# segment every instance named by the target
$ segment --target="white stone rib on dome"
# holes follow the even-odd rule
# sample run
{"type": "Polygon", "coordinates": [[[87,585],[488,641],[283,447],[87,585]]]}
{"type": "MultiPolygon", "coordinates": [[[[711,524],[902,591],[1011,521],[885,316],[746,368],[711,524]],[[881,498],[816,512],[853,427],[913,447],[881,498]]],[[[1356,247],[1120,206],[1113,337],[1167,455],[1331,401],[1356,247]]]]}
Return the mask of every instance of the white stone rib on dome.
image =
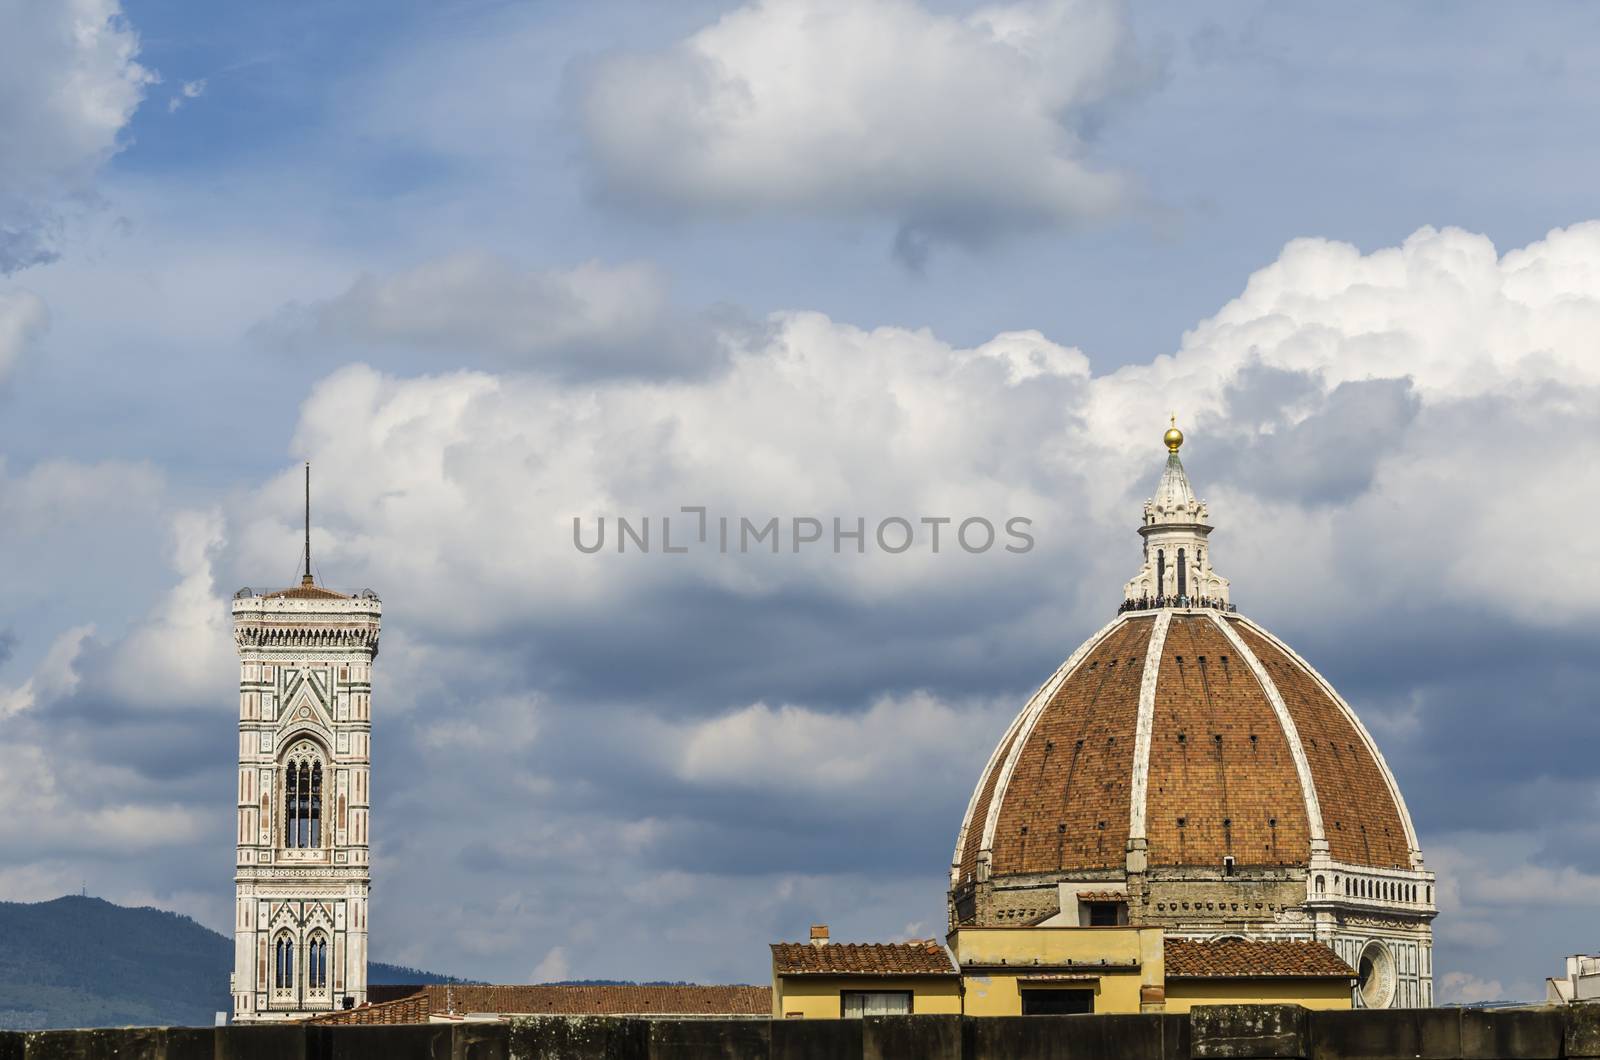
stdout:
{"type": "Polygon", "coordinates": [[[1285,654],[1315,680],[1320,687],[1335,703],[1360,736],[1365,747],[1375,760],[1403,825],[1414,868],[1419,867],[1422,860],[1419,845],[1410,813],[1393,773],[1367,728],[1337,689],[1314,667],[1291,647],[1269,631],[1242,616],[1235,616],[1242,622],[1285,654]]]}
{"type": "Polygon", "coordinates": [[[999,802],[1009,781],[1016,757],[1041,713],[1060,687],[1092,649],[1125,620],[1125,616],[1118,616],[1083,643],[1034,694],[995,747],[970,800],[959,831],[951,868],[952,886],[957,886],[967,838],[984,782],[990,775],[1002,750],[1010,748],[991,796],[983,827],[980,855],[992,848],[994,823],[999,802]]]}
{"type": "MultiPolygon", "coordinates": [[[[1284,733],[1295,765],[1305,802],[1312,851],[1327,851],[1327,842],[1321,809],[1310,767],[1298,730],[1279,690],[1262,663],[1229,623],[1218,614],[1212,613],[1209,617],[1229,641],[1239,657],[1245,660],[1265,694],[1284,733]]],[[[1252,629],[1261,630],[1253,623],[1249,623],[1252,629]]]]}
{"type": "Polygon", "coordinates": [[[1130,795],[1129,841],[1146,839],[1146,816],[1150,751],[1153,735],[1155,698],[1158,682],[1160,660],[1172,616],[1171,610],[1158,613],[1147,647],[1145,665],[1142,673],[1136,725],[1133,773],[1130,795]]]}

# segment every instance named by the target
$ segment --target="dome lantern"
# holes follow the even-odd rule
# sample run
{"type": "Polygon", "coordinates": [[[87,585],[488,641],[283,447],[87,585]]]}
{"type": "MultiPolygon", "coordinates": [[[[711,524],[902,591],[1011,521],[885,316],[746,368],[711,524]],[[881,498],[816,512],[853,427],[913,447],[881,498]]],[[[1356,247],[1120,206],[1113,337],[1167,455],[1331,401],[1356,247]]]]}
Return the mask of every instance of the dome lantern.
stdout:
{"type": "Polygon", "coordinates": [[[1178,454],[1184,439],[1173,418],[1164,439],[1169,454],[1155,493],[1145,504],[1139,532],[1144,539],[1143,562],[1139,573],[1125,585],[1123,610],[1194,606],[1230,609],[1229,582],[1212,568],[1207,540],[1211,530],[1206,505],[1196,497],[1178,454]]]}

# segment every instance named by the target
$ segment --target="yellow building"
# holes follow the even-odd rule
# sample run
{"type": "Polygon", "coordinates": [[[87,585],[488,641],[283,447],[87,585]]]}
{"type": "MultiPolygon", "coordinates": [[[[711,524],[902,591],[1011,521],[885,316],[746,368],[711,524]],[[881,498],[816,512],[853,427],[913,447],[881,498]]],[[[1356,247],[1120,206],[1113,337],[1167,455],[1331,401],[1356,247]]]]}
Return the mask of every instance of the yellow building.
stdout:
{"type": "Polygon", "coordinates": [[[773,1018],[845,1018],[885,1014],[961,1014],[961,980],[947,950],[934,940],[887,944],[831,944],[826,924],[812,927],[810,943],[773,943],[773,1018]]]}
{"type": "Polygon", "coordinates": [[[1326,946],[1316,942],[1227,938],[1208,941],[1166,938],[1161,927],[1111,926],[1035,926],[958,928],[948,936],[949,950],[932,941],[891,944],[833,944],[824,925],[812,928],[813,942],[773,944],[773,1014],[775,1018],[845,1018],[879,1014],[930,1013],[1000,1016],[1096,1013],[1183,1012],[1202,1004],[1286,1003],[1319,1009],[1350,1009],[1355,971],[1326,946]]]}
{"type": "Polygon", "coordinates": [[[956,929],[948,937],[960,968],[964,1013],[978,1016],[1159,1011],[1163,982],[1163,930],[1122,926],[1064,927],[989,927],[956,929]]]}

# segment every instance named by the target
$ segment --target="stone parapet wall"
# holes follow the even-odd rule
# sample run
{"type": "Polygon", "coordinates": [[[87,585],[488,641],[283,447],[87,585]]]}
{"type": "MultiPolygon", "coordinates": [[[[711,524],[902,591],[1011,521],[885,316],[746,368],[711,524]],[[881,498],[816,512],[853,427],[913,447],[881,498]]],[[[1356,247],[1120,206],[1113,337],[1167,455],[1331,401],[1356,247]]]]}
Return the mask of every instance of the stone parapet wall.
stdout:
{"type": "Polygon", "coordinates": [[[873,1017],[862,1020],[773,1021],[758,1019],[659,1020],[603,1017],[527,1017],[507,1023],[441,1024],[384,1027],[252,1026],[183,1029],[140,1028],[82,1031],[0,1032],[0,1060],[464,1060],[917,1060],[1394,1060],[1424,1056],[1436,1060],[1600,1060],[1600,1004],[1567,1007],[1493,1010],[1429,1009],[1382,1011],[1311,1012],[1296,1006],[1225,1006],[1198,1008],[1189,1014],[981,1018],[950,1016],[873,1017]]]}

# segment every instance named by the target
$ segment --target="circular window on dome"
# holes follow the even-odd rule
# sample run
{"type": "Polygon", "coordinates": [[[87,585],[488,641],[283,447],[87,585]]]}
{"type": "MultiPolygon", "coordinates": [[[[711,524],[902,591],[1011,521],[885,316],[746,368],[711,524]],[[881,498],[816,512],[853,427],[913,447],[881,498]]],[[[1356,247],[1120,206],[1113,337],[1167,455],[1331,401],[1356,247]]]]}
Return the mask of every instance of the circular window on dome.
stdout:
{"type": "Polygon", "coordinates": [[[1388,1008],[1392,1001],[1395,991],[1394,961],[1390,952],[1384,944],[1374,941],[1368,943],[1361,954],[1357,969],[1358,975],[1357,990],[1362,1007],[1375,1009],[1388,1008]]]}

